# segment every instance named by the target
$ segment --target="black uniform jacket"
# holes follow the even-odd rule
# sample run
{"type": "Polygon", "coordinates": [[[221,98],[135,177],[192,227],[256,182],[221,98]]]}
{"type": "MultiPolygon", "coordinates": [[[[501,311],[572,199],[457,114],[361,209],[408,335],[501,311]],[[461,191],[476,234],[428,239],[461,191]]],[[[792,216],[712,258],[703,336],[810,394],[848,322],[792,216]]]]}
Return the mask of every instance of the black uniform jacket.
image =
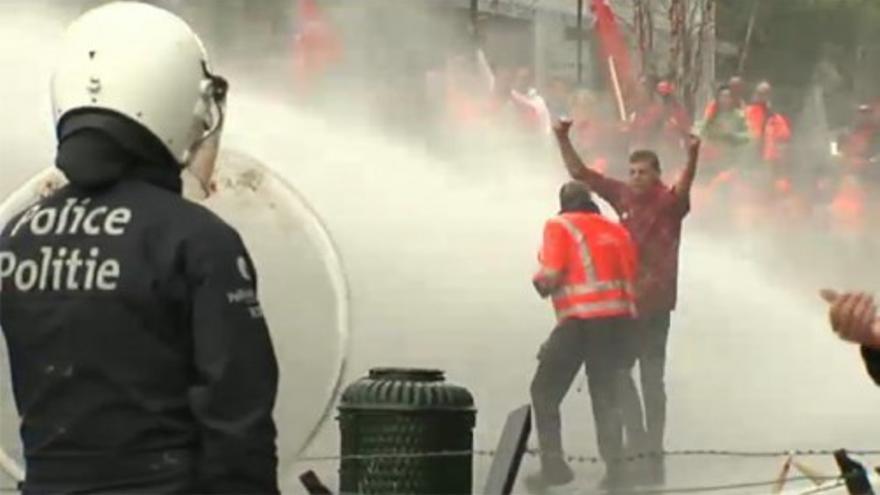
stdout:
{"type": "Polygon", "coordinates": [[[279,379],[276,358],[257,295],[255,269],[239,234],[211,212],[181,197],[179,168],[156,140],[138,126],[108,113],[72,118],[63,129],[57,163],[72,183],[16,216],[4,226],[0,240],[0,324],[7,342],[27,467],[26,492],[277,493],[276,429],[272,416],[279,379]]]}

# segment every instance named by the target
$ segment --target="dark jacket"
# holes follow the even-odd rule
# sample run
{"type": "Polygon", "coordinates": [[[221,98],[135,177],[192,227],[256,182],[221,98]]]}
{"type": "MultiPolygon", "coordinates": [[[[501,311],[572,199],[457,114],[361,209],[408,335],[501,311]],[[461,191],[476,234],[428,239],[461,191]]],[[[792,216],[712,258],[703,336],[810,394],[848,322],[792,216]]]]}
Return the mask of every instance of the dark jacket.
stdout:
{"type": "Polygon", "coordinates": [[[866,364],[867,371],[876,384],[880,386],[880,350],[866,347],[862,347],[862,355],[866,364]]]}
{"type": "Polygon", "coordinates": [[[139,126],[109,113],[70,117],[61,127],[57,164],[72,183],[10,220],[0,235],[0,321],[8,346],[27,466],[26,493],[64,492],[277,493],[276,429],[272,417],[278,382],[276,357],[256,293],[256,276],[252,262],[237,232],[205,208],[181,198],[180,168],[157,140],[139,126]]]}

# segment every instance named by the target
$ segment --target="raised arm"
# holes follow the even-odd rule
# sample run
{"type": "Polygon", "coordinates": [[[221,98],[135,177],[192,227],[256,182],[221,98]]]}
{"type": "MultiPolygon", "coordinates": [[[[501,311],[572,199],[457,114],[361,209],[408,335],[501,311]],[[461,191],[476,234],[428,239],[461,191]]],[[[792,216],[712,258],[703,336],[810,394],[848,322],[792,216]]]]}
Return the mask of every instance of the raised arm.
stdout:
{"type": "Polygon", "coordinates": [[[554,123],[553,128],[559,147],[563,162],[569,174],[573,179],[585,181],[589,184],[596,180],[595,175],[602,175],[596,172],[592,172],[585,166],[570,140],[569,132],[572,125],[572,121],[568,119],[560,119],[554,123]]]}
{"type": "Polygon", "coordinates": [[[562,158],[568,172],[573,179],[583,181],[602,198],[615,206],[621,190],[626,186],[621,182],[606,177],[602,174],[591,169],[584,164],[571,142],[569,134],[572,123],[571,119],[561,119],[554,124],[553,128],[559,147],[562,158]]]}
{"type": "Polygon", "coordinates": [[[685,168],[674,188],[675,193],[681,200],[688,200],[692,186],[696,176],[699,157],[699,152],[701,144],[700,138],[694,135],[689,135],[687,139],[687,163],[685,168]]]}

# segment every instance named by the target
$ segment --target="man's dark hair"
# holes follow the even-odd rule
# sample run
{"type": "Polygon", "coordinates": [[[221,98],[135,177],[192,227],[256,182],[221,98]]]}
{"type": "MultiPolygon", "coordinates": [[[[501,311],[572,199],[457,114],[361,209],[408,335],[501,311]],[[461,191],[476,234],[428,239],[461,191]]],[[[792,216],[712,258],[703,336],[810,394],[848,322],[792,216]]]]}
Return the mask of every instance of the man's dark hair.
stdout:
{"type": "Polygon", "coordinates": [[[662,171],[661,170],[660,162],[658,156],[654,151],[648,150],[636,150],[630,155],[629,160],[630,163],[642,162],[646,162],[650,164],[652,168],[658,172],[662,171]]]}
{"type": "Polygon", "coordinates": [[[560,212],[563,213],[579,212],[600,214],[600,210],[593,200],[591,190],[585,183],[578,181],[570,181],[563,185],[559,192],[560,212]]]}

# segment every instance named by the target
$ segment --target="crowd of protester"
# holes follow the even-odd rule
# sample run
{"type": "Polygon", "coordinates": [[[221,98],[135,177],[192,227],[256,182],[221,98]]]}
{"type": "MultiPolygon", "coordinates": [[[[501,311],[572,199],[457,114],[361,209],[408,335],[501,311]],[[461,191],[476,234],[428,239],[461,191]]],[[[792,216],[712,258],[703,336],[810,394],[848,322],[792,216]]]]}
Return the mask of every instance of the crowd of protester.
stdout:
{"type": "Polygon", "coordinates": [[[449,138],[478,140],[485,145],[489,132],[520,140],[549,141],[553,121],[563,117],[573,119],[571,134],[576,148],[590,168],[620,176],[625,175],[628,150],[654,149],[672,175],[680,169],[687,135],[695,132],[704,142],[701,174],[694,188],[695,216],[710,219],[715,226],[722,217],[725,228],[783,228],[810,223],[849,238],[862,236],[871,226],[871,212],[880,209],[871,192],[880,188],[880,173],[876,172],[880,153],[880,102],[867,102],[854,109],[851,126],[828,134],[819,148],[813,142],[809,152],[800,149],[799,130],[788,114],[775,105],[773,85],[767,80],[747,81],[737,75],[718,85],[713,98],[703,107],[689,112],[674,81],[643,75],[634,91],[627,92],[626,119],[607,92],[590,91],[562,77],[551,77],[539,87],[530,68],[493,66],[479,49],[474,56],[453,57],[444,69],[430,73],[428,82],[435,118],[434,127],[442,129],[443,143],[453,142],[449,138]]]}

